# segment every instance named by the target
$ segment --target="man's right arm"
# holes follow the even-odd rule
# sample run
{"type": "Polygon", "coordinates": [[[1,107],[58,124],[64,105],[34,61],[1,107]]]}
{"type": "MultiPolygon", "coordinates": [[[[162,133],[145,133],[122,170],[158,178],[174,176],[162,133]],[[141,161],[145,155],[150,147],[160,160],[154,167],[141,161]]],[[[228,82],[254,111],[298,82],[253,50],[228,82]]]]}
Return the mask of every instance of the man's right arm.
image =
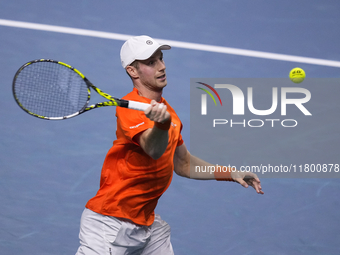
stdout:
{"type": "Polygon", "coordinates": [[[157,103],[156,101],[152,100],[151,105],[145,112],[146,117],[155,122],[154,128],[150,128],[141,133],[142,134],[137,135],[136,140],[144,151],[147,154],[154,159],[157,159],[162,156],[165,151],[167,147],[169,138],[168,131],[171,121],[171,117],[167,110],[166,105],[157,103]]]}

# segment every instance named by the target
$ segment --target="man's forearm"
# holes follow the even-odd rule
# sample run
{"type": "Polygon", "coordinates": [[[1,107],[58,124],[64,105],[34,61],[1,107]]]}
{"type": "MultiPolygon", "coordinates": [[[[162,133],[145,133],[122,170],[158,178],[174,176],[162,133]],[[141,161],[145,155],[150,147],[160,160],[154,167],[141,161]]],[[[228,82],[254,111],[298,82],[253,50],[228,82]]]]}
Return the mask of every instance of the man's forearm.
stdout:
{"type": "Polygon", "coordinates": [[[182,146],[177,147],[174,158],[174,169],[177,174],[184,177],[193,179],[204,180],[212,180],[216,179],[223,180],[231,180],[230,173],[230,169],[224,166],[219,166],[219,169],[214,165],[203,160],[197,157],[192,155],[186,148],[185,144],[180,145],[182,146]],[[220,173],[216,173],[217,170],[220,173]]]}
{"type": "Polygon", "coordinates": [[[169,135],[167,130],[163,130],[158,128],[154,126],[152,129],[149,129],[145,131],[142,135],[140,139],[140,144],[144,151],[146,153],[151,157],[154,159],[157,159],[162,156],[166,149],[168,144],[169,135]]]}
{"type": "Polygon", "coordinates": [[[229,168],[231,167],[214,165],[192,155],[190,155],[190,178],[192,179],[209,180],[213,179],[222,180],[226,180],[231,181],[231,170],[235,171],[235,169],[233,169],[229,168]]]}
{"type": "Polygon", "coordinates": [[[190,156],[190,178],[192,179],[209,180],[214,179],[214,174],[212,174],[208,171],[204,171],[213,165],[195,156],[191,155],[190,156]]]}

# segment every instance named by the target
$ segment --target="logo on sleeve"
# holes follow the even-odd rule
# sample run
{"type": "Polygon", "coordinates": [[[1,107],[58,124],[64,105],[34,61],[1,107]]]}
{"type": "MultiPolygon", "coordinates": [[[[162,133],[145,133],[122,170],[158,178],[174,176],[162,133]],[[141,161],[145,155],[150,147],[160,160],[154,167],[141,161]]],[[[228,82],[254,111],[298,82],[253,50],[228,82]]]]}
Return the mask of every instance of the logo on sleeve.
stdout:
{"type": "Polygon", "coordinates": [[[143,122],[141,123],[140,123],[134,126],[131,126],[128,128],[133,129],[138,128],[140,126],[146,123],[143,122]]]}

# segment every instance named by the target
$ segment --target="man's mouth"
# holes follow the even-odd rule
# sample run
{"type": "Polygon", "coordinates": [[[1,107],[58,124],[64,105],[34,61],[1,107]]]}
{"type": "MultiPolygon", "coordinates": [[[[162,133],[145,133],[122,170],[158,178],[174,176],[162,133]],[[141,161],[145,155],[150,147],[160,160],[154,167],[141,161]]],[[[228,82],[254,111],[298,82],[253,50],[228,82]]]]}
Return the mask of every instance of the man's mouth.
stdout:
{"type": "Polygon", "coordinates": [[[158,77],[157,78],[157,79],[164,80],[166,78],[166,74],[164,74],[158,77]]]}

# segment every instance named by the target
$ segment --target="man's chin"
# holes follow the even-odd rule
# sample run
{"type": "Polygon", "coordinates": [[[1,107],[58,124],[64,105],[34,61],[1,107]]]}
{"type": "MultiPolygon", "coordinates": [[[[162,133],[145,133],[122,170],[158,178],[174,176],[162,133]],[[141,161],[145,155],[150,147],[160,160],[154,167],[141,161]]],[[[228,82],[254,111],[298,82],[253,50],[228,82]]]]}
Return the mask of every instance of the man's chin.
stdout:
{"type": "Polygon", "coordinates": [[[167,81],[165,80],[166,81],[161,82],[158,87],[161,89],[162,89],[167,86],[167,81]]]}

